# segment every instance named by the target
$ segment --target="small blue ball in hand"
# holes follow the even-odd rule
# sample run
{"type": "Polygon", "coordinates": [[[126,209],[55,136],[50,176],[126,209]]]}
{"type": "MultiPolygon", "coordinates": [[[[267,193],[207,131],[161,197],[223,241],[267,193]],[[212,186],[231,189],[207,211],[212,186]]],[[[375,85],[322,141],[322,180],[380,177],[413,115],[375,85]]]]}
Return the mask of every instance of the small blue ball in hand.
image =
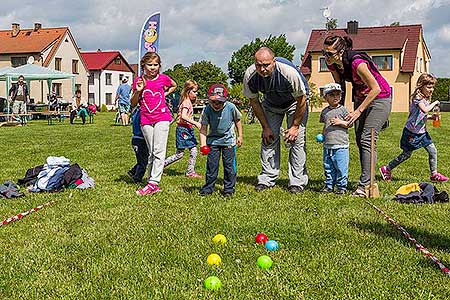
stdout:
{"type": "Polygon", "coordinates": [[[320,143],[324,142],[325,138],[323,134],[317,134],[316,137],[316,141],[320,143]]]}

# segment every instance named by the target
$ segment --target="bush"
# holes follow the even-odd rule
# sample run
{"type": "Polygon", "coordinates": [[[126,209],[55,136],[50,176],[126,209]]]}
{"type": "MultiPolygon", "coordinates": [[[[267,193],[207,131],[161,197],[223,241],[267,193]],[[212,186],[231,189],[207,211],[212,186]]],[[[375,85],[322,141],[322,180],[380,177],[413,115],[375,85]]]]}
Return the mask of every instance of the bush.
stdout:
{"type": "Polygon", "coordinates": [[[108,108],[107,108],[106,104],[102,104],[100,112],[108,112],[108,108]]]}

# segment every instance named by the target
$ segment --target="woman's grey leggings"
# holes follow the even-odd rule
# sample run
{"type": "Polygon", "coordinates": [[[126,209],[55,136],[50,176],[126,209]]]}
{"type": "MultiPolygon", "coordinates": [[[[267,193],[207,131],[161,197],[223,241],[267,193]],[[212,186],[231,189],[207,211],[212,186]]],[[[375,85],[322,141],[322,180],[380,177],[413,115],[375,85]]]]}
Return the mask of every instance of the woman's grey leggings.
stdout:
{"type": "MultiPolygon", "coordinates": [[[[384,124],[388,119],[391,109],[392,98],[381,98],[379,99],[374,99],[367,108],[361,115],[355,123],[356,142],[359,150],[361,169],[361,173],[358,186],[362,187],[367,186],[370,182],[370,164],[371,142],[371,129],[375,127],[375,147],[374,151],[375,159],[375,166],[376,164],[376,143],[378,138],[378,134],[384,124]]],[[[355,110],[361,103],[355,102],[355,110]]]]}
{"type": "MultiPolygon", "coordinates": [[[[437,170],[437,150],[434,144],[432,142],[431,144],[423,148],[428,152],[429,156],[429,165],[431,173],[436,172],[437,170]]],[[[410,158],[414,150],[412,151],[407,151],[403,150],[403,152],[395,158],[389,162],[388,167],[391,171],[393,169],[406,160],[410,158]]]]}

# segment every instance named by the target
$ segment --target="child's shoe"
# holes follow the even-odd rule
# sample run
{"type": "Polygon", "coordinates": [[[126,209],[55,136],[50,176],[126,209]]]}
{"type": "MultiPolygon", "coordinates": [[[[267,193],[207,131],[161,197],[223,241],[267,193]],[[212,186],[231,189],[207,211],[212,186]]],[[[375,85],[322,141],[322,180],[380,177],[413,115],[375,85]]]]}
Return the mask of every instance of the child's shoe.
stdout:
{"type": "Polygon", "coordinates": [[[445,182],[449,180],[449,178],[437,172],[433,173],[430,177],[430,180],[434,182],[445,182]]]}
{"type": "Polygon", "coordinates": [[[194,171],[194,172],[187,173],[186,176],[188,177],[197,178],[201,179],[202,177],[202,176],[194,171]]]}
{"type": "Polygon", "coordinates": [[[333,192],[333,188],[330,188],[326,186],[324,186],[320,191],[320,193],[331,193],[333,192]]]}
{"type": "Polygon", "coordinates": [[[148,183],[145,187],[136,191],[136,194],[141,196],[154,194],[161,191],[161,190],[158,185],[156,185],[152,183],[148,183]]]}
{"type": "Polygon", "coordinates": [[[379,169],[380,172],[383,180],[387,181],[391,181],[392,180],[392,176],[390,171],[387,166],[381,166],[379,169]]]}

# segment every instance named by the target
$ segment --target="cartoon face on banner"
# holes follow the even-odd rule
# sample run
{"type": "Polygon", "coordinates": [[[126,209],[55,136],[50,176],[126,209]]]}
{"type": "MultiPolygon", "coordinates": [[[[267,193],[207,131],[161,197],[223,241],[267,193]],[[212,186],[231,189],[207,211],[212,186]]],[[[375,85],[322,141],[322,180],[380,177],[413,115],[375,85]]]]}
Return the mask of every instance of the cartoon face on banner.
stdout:
{"type": "Polygon", "coordinates": [[[148,52],[156,52],[157,50],[155,46],[154,45],[158,38],[158,22],[156,21],[149,21],[148,24],[148,28],[145,30],[143,32],[144,47],[147,51],[148,52]]]}
{"type": "MultiPolygon", "coordinates": [[[[143,25],[139,34],[139,48],[138,52],[139,58],[143,57],[145,53],[152,52],[158,52],[159,48],[159,42],[160,36],[159,32],[160,28],[160,12],[155,12],[147,18],[143,25]]],[[[141,66],[139,61],[139,77],[142,71],[141,66]]]]}

